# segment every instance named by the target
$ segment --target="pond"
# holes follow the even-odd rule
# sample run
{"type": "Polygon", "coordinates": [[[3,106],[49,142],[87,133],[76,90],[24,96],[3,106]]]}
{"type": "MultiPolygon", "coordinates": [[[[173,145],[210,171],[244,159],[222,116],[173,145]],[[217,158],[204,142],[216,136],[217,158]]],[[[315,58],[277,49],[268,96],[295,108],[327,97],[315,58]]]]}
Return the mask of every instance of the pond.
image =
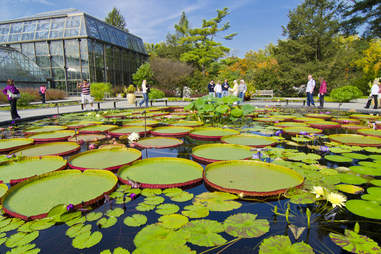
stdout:
{"type": "Polygon", "coordinates": [[[290,109],[257,108],[244,116],[222,124],[207,117],[201,119],[179,107],[157,108],[66,114],[30,122],[14,127],[3,126],[0,148],[1,154],[0,173],[3,213],[0,219],[0,253],[351,253],[380,253],[381,231],[379,226],[381,218],[381,130],[377,130],[378,116],[344,112],[302,111],[290,109]]]}

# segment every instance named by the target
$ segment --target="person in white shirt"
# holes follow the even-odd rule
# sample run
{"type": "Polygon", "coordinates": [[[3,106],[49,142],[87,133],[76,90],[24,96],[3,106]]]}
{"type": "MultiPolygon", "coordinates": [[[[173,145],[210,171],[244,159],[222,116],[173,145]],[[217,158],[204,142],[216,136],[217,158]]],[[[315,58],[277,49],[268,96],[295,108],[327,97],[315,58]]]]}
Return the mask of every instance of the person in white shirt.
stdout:
{"type": "Polygon", "coordinates": [[[143,98],[139,103],[140,108],[144,102],[145,104],[145,106],[148,107],[148,103],[149,99],[148,95],[149,91],[149,87],[147,85],[146,80],[143,80],[142,83],[142,88],[143,98]]]}
{"type": "Polygon", "coordinates": [[[220,81],[217,81],[216,85],[214,87],[214,91],[217,98],[221,98],[222,96],[222,87],[220,83],[220,81]]]}
{"type": "Polygon", "coordinates": [[[313,97],[313,93],[315,86],[315,80],[313,79],[311,74],[309,74],[308,77],[308,82],[306,86],[307,103],[308,108],[310,105],[315,106],[314,100],[313,97]]]}
{"type": "Polygon", "coordinates": [[[368,101],[365,107],[367,110],[370,107],[372,99],[374,100],[374,109],[377,109],[378,107],[378,94],[380,90],[379,86],[379,82],[378,79],[375,79],[373,83],[373,85],[371,89],[371,93],[370,93],[368,101]]]}
{"type": "Polygon", "coordinates": [[[240,80],[239,89],[238,87],[239,93],[239,97],[241,100],[242,103],[244,100],[245,94],[247,90],[247,86],[245,82],[243,81],[245,80],[240,80]]]}
{"type": "Polygon", "coordinates": [[[229,91],[232,95],[237,96],[238,96],[239,86],[238,88],[238,83],[235,79],[233,82],[233,88],[229,88],[229,91]]]}

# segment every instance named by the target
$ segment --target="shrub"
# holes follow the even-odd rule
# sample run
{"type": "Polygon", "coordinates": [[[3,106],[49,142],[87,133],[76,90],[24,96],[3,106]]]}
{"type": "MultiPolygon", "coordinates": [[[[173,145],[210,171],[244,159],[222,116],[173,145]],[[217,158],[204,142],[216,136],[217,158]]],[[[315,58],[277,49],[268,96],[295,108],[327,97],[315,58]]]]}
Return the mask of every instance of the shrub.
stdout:
{"type": "Polygon", "coordinates": [[[135,86],[131,84],[130,84],[128,88],[126,89],[125,90],[126,93],[134,93],[136,90],[135,86]]]}
{"type": "Polygon", "coordinates": [[[344,86],[337,88],[333,89],[330,94],[330,96],[334,101],[341,102],[348,102],[354,99],[360,98],[362,95],[362,93],[360,89],[354,86],[353,86],[347,85],[349,86],[344,86]]]}
{"type": "Polygon", "coordinates": [[[149,97],[151,99],[160,99],[164,97],[165,97],[165,93],[164,92],[160,90],[155,88],[151,88],[150,90],[149,97]]]}
{"type": "Polygon", "coordinates": [[[143,80],[146,80],[148,84],[152,84],[154,82],[153,77],[153,72],[149,63],[147,61],[146,63],[142,64],[132,76],[134,83],[137,86],[141,86],[143,80]]]}
{"type": "Polygon", "coordinates": [[[32,94],[21,92],[20,93],[20,97],[17,101],[17,105],[20,106],[25,106],[29,105],[29,103],[35,100],[35,98],[32,94]]]}
{"type": "Polygon", "coordinates": [[[47,89],[46,92],[46,100],[61,100],[66,98],[67,96],[66,92],[62,90],[56,89],[47,89]]]}
{"type": "Polygon", "coordinates": [[[124,92],[125,87],[121,85],[117,85],[119,86],[114,86],[113,85],[112,90],[111,92],[112,96],[116,96],[118,94],[123,94],[124,92]]]}
{"type": "Polygon", "coordinates": [[[91,96],[93,96],[96,101],[100,101],[104,99],[105,93],[110,93],[111,91],[111,84],[109,83],[92,83],[90,88],[91,96]]]}

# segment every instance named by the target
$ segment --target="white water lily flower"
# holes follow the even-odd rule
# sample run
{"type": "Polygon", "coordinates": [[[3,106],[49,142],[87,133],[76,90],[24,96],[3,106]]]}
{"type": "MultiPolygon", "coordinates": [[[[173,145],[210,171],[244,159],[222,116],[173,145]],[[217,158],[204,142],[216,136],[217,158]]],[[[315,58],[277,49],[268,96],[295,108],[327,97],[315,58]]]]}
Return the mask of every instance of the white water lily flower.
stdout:
{"type": "Polygon", "coordinates": [[[134,132],[133,132],[128,136],[128,140],[131,142],[133,142],[139,140],[140,137],[138,133],[134,132]]]}
{"type": "Polygon", "coordinates": [[[98,118],[102,116],[100,114],[96,114],[97,119],[98,118]]]}
{"type": "Polygon", "coordinates": [[[341,207],[344,206],[347,199],[346,196],[343,195],[339,193],[330,192],[327,196],[327,201],[329,201],[332,205],[334,209],[337,206],[341,207]]]}
{"type": "Polygon", "coordinates": [[[320,186],[313,186],[311,193],[315,194],[316,196],[316,198],[323,197],[324,197],[326,193],[326,189],[324,187],[320,186]]]}

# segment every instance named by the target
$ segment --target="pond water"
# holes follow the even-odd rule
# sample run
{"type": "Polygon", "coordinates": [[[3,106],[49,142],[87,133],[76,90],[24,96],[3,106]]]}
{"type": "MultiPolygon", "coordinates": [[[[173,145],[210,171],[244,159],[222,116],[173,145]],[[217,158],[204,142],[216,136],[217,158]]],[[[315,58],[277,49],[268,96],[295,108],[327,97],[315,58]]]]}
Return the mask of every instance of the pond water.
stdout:
{"type": "MultiPolygon", "coordinates": [[[[178,206],[177,214],[181,214],[185,207],[193,204],[198,194],[217,191],[202,182],[182,189],[192,194],[194,198],[180,202],[172,201],[168,194],[146,192],[138,195],[130,201],[128,197],[132,193],[131,189],[116,189],[126,197],[125,203],[114,193],[82,210],[82,216],[100,212],[103,218],[115,217],[117,222],[106,229],[98,225],[99,218],[93,221],[78,220],[79,224],[91,225],[91,232],[100,232],[103,238],[91,248],[78,249],[72,246],[74,238],[66,235],[70,226],[64,223],[58,223],[50,228],[39,230],[39,236],[30,243],[24,250],[8,241],[19,229],[9,230],[4,228],[7,224],[1,222],[7,219],[5,213],[0,221],[0,242],[0,253],[100,253],[105,250],[113,250],[120,247],[132,253],[193,253],[233,253],[258,253],[261,245],[261,253],[313,253],[349,253],[332,241],[332,233],[342,235],[346,229],[351,230],[359,226],[359,232],[351,240],[345,239],[345,245],[351,246],[353,253],[381,253],[377,245],[381,243],[380,219],[367,218],[367,214],[361,211],[356,215],[348,210],[345,205],[333,208],[331,203],[322,198],[317,199],[311,192],[314,186],[323,186],[326,192],[340,193],[346,196],[347,200],[356,199],[372,200],[376,207],[380,205],[379,194],[364,198],[368,188],[378,188],[376,184],[381,175],[376,173],[364,173],[363,168],[372,168],[374,172],[381,171],[380,148],[364,146],[348,146],[330,141],[327,135],[338,134],[356,134],[357,130],[340,128],[324,129],[322,134],[310,135],[299,125],[298,136],[286,131],[276,132],[283,128],[273,126],[283,122],[292,122],[298,117],[303,118],[303,113],[292,110],[284,110],[280,112],[267,112],[257,109],[256,119],[278,119],[265,123],[257,120],[245,119],[223,127],[237,130],[242,133],[250,133],[263,136],[273,136],[278,140],[276,145],[264,148],[252,148],[252,153],[255,158],[269,163],[282,165],[293,169],[305,178],[304,186],[298,190],[289,190],[286,194],[267,197],[251,197],[243,195],[234,201],[239,203],[239,207],[231,207],[223,202],[232,202],[228,200],[221,201],[226,211],[209,211],[209,215],[198,218],[188,218],[190,222],[204,219],[221,223],[216,226],[205,227],[191,232],[193,240],[185,244],[190,248],[171,250],[171,241],[177,246],[176,240],[181,236],[176,234],[172,240],[166,233],[159,233],[151,240],[156,248],[136,250],[136,235],[148,225],[157,223],[162,215],[157,213],[157,207],[164,204],[174,204],[178,206]],[[256,220],[267,220],[269,226],[262,233],[258,233],[258,225],[250,226],[254,220],[242,221],[243,230],[260,236],[247,238],[235,235],[222,225],[229,216],[245,213],[257,215],[256,220]],[[137,210],[138,205],[144,203],[146,196],[162,196],[165,201],[159,200],[150,211],[137,210]],[[124,222],[125,218],[136,214],[143,214],[148,221],[137,227],[127,226],[124,222]],[[351,193],[355,185],[363,190],[352,194],[335,190],[337,184],[348,184],[351,193]],[[121,207],[124,213],[111,216],[106,212],[121,207]],[[354,244],[359,234],[368,237],[354,244]],[[276,241],[265,246],[264,239],[272,239],[276,241]],[[285,236],[279,242],[275,236],[285,236]],[[298,248],[295,243],[306,243],[298,248]],[[339,158],[330,157],[326,155],[338,155],[339,158]],[[351,166],[361,166],[351,170],[351,166]],[[375,240],[369,244],[368,238],[375,240]]],[[[21,137],[27,128],[50,125],[60,125],[64,126],[77,121],[98,121],[104,124],[125,125],[127,121],[120,119],[120,115],[128,117],[135,116],[125,111],[107,112],[97,113],[69,114],[36,121],[1,131],[3,138],[21,137]],[[103,117],[115,115],[115,118],[103,117]]],[[[172,157],[192,160],[192,149],[198,145],[219,143],[219,141],[209,141],[192,139],[188,136],[177,138],[183,141],[182,146],[159,149],[141,149],[142,159],[158,157],[172,157]]],[[[98,147],[104,144],[117,143],[128,145],[128,139],[107,136],[106,140],[81,143],[81,150],[63,157],[67,159],[76,154],[89,150],[89,145],[94,144],[98,147]]],[[[149,116],[163,126],[180,120],[166,116],[171,114],[177,118],[181,112],[174,114],[174,109],[161,109],[164,114],[156,117],[153,110],[149,116]]],[[[341,112],[329,112],[330,117],[347,119],[350,114],[341,112]]],[[[376,119],[361,119],[360,123],[366,130],[376,119]]],[[[188,120],[196,120],[190,115],[183,115],[188,120]]],[[[180,229],[166,229],[175,232],[183,230],[180,225],[180,229]]],[[[381,214],[381,209],[368,211],[381,214]]],[[[86,234],[87,229],[77,235],[86,234]]]]}

